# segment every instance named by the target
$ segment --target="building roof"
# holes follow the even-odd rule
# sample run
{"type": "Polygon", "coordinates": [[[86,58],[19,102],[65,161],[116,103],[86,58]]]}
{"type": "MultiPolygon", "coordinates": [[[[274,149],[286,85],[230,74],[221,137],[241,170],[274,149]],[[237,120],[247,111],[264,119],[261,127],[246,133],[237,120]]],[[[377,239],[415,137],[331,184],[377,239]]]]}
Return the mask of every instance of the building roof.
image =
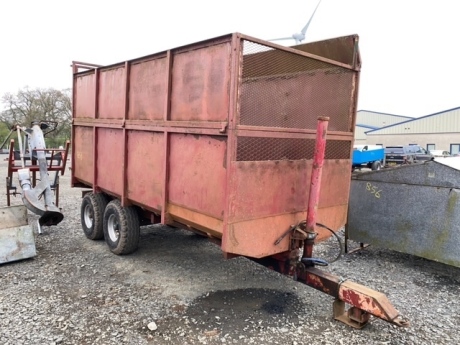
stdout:
{"type": "Polygon", "coordinates": [[[457,108],[454,108],[435,113],[423,116],[416,118],[412,118],[408,120],[399,122],[397,123],[382,127],[375,129],[370,129],[372,130],[366,132],[366,134],[374,133],[375,132],[382,131],[388,128],[403,125],[405,124],[418,122],[425,119],[432,117],[437,116],[455,111],[460,110],[460,107],[455,107],[457,108]]]}
{"type": "Polygon", "coordinates": [[[401,115],[392,114],[388,113],[379,112],[367,110],[361,109],[363,110],[358,110],[358,112],[363,112],[376,114],[381,115],[386,115],[394,117],[409,118],[413,118],[413,117],[401,115]]]}
{"type": "Polygon", "coordinates": [[[375,129],[384,127],[388,125],[402,122],[407,120],[414,119],[411,117],[391,114],[372,111],[364,110],[358,110],[356,118],[356,122],[363,126],[369,126],[370,129],[375,129]]]}
{"type": "Polygon", "coordinates": [[[361,124],[356,124],[357,127],[360,127],[372,129],[379,129],[380,127],[373,126],[361,124]]]}

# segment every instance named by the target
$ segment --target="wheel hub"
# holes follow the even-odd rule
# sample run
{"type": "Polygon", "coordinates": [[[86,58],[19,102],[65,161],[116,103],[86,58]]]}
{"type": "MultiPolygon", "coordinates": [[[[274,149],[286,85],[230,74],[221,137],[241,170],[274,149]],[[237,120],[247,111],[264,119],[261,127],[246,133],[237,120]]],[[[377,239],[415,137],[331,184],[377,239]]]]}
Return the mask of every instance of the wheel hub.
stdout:
{"type": "Polygon", "coordinates": [[[117,241],[119,237],[119,224],[118,220],[116,216],[112,214],[112,215],[109,216],[107,226],[108,233],[111,241],[116,242],[118,242],[117,241]]]}
{"type": "Polygon", "coordinates": [[[90,229],[92,228],[94,221],[94,215],[91,207],[89,206],[91,205],[86,205],[85,209],[84,210],[84,221],[87,228],[90,229]]]}

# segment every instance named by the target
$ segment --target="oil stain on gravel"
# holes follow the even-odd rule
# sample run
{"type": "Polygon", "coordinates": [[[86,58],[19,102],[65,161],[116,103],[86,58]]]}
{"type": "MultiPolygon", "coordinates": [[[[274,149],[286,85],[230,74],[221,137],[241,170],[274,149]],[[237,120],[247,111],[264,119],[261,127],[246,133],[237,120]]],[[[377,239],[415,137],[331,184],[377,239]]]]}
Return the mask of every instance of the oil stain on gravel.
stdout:
{"type": "Polygon", "coordinates": [[[190,328],[196,330],[203,334],[213,333],[238,339],[238,335],[253,336],[264,329],[272,327],[279,327],[285,324],[295,324],[299,322],[297,315],[301,314],[301,310],[306,308],[303,302],[293,293],[271,289],[259,288],[249,288],[247,289],[223,290],[211,292],[194,300],[176,322],[170,322],[173,320],[162,320],[166,324],[175,324],[176,328],[167,330],[168,334],[189,333],[190,328]]]}

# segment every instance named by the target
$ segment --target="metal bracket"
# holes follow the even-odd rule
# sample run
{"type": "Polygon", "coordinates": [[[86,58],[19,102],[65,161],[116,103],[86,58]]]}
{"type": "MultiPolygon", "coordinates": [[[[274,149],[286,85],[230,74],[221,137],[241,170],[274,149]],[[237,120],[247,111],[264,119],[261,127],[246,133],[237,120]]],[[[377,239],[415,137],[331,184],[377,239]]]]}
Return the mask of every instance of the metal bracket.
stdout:
{"type": "Polygon", "coordinates": [[[342,322],[354,328],[360,329],[364,327],[368,322],[370,318],[370,314],[356,307],[351,307],[345,312],[345,303],[337,298],[333,303],[333,311],[334,319],[342,322]]]}
{"type": "Polygon", "coordinates": [[[219,133],[225,133],[227,129],[228,125],[228,123],[227,122],[223,122],[221,125],[221,127],[219,131],[219,133]]]}
{"type": "Polygon", "coordinates": [[[300,222],[297,224],[291,225],[288,230],[287,230],[275,241],[274,245],[278,245],[286,236],[292,232],[291,239],[291,240],[298,241],[304,241],[308,236],[307,232],[305,230],[304,222],[300,222]]]}

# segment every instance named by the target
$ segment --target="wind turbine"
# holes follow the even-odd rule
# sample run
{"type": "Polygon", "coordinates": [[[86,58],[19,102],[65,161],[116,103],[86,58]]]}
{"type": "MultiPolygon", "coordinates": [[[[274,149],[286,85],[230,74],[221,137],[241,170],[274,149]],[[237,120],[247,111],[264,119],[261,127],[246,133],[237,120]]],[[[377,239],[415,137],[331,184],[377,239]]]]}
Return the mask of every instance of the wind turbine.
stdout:
{"type": "Polygon", "coordinates": [[[292,36],[288,37],[274,39],[268,40],[270,41],[289,40],[290,40],[294,39],[296,44],[300,44],[305,38],[306,33],[309,26],[321,2],[321,0],[319,0],[319,1],[309,20],[300,32],[301,33],[294,33],[292,36]]]}

